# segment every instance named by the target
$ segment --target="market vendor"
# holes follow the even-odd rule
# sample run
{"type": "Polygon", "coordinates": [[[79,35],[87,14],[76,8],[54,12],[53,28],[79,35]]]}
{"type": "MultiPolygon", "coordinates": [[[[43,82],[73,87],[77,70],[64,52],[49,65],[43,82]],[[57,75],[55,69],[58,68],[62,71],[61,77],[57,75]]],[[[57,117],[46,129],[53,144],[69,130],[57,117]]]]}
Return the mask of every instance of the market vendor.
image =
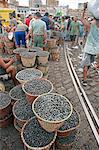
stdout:
{"type": "Polygon", "coordinates": [[[28,39],[31,34],[32,40],[33,38],[33,43],[35,47],[39,47],[43,48],[44,46],[44,44],[46,44],[47,35],[46,26],[45,22],[41,20],[41,15],[38,11],[36,14],[35,12],[35,20],[32,22],[31,27],[29,33],[26,38],[28,39]]]}
{"type": "Polygon", "coordinates": [[[15,78],[16,72],[16,70],[14,66],[13,67],[14,59],[12,58],[4,58],[0,57],[0,76],[2,79],[3,75],[8,74],[8,77],[10,75],[15,85],[17,84],[17,82],[15,78]]]}

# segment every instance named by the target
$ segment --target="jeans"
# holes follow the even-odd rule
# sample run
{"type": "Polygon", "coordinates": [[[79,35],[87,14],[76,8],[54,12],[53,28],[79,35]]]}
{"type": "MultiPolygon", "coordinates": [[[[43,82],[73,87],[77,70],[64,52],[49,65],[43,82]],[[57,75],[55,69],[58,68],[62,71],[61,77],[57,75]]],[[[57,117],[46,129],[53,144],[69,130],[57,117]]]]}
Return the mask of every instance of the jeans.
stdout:
{"type": "Polygon", "coordinates": [[[26,37],[25,31],[18,31],[16,32],[15,33],[15,38],[17,46],[21,46],[19,45],[23,44],[21,45],[26,47],[26,42],[25,35],[26,37]]]}

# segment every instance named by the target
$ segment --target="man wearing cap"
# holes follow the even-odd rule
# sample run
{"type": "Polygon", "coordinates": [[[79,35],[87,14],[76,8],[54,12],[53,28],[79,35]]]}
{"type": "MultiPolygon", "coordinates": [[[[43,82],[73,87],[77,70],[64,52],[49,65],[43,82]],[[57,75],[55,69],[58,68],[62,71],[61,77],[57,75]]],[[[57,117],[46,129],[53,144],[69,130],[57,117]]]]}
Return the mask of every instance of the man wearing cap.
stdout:
{"type": "Polygon", "coordinates": [[[33,39],[33,43],[35,47],[39,47],[43,48],[44,44],[45,43],[46,43],[47,34],[46,33],[46,26],[45,22],[41,20],[41,15],[38,11],[36,14],[35,12],[35,19],[32,23],[31,26],[30,31],[26,38],[28,39],[30,35],[31,35],[33,39]]]}

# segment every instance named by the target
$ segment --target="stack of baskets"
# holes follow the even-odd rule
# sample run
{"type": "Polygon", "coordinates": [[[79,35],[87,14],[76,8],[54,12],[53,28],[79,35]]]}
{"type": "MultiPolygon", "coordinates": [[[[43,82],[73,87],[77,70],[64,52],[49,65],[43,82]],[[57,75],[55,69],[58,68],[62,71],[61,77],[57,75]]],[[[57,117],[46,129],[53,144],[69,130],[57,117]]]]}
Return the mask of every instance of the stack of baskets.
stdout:
{"type": "Polygon", "coordinates": [[[13,108],[14,122],[14,126],[20,133],[21,131],[23,126],[26,122],[28,120],[34,116],[34,114],[32,110],[32,104],[36,97],[37,98],[40,94],[41,93],[48,93],[52,92],[53,88],[53,86],[51,82],[45,79],[41,79],[35,78],[36,79],[27,82],[22,85],[18,85],[10,90],[9,95],[10,96],[13,108]],[[30,93],[29,91],[30,89],[30,93]],[[36,89],[38,90],[35,90],[36,89]]]}
{"type": "Polygon", "coordinates": [[[48,77],[49,63],[48,65],[49,52],[45,51],[44,51],[40,48],[39,47],[35,47],[31,49],[26,50],[28,49],[23,48],[19,48],[15,50],[14,51],[15,55],[16,54],[17,61],[21,63],[22,65],[21,64],[21,69],[18,69],[19,71],[26,68],[36,68],[42,72],[43,74],[43,78],[47,79],[48,77]]]}
{"type": "Polygon", "coordinates": [[[20,85],[17,86],[12,89],[9,94],[11,98],[14,103],[13,107],[14,123],[14,127],[21,133],[21,137],[24,145],[24,150],[33,150],[37,149],[42,150],[49,150],[53,144],[58,148],[61,150],[65,150],[65,148],[69,148],[72,146],[74,141],[76,137],[77,129],[79,125],[79,118],[78,114],[73,108],[71,104],[67,98],[61,95],[55,93],[51,93],[53,89],[53,86],[51,82],[45,79],[41,79],[36,78],[38,79],[33,79],[30,81],[24,82],[24,84],[20,85]]]}
{"type": "Polygon", "coordinates": [[[34,149],[41,150],[49,150],[54,143],[56,143],[57,148],[64,150],[66,149],[64,148],[70,148],[74,141],[76,136],[76,130],[79,124],[79,118],[76,112],[73,110],[71,103],[63,96],[55,93],[50,93],[48,94],[43,94],[36,98],[33,102],[32,106],[33,112],[35,115],[35,117],[33,117],[25,123],[21,131],[21,137],[24,144],[24,150],[36,150],[34,149]],[[70,127],[70,125],[75,117],[73,119],[73,116],[74,112],[75,112],[75,113],[77,117],[77,124],[74,124],[74,127],[70,127]],[[62,129],[64,131],[61,131],[61,127],[62,129]],[[67,120],[67,124],[66,126],[66,122],[67,120]],[[65,128],[68,127],[68,129],[65,128]]]}
{"type": "Polygon", "coordinates": [[[47,42],[48,51],[50,52],[50,55],[53,61],[59,61],[60,55],[60,49],[57,45],[57,38],[53,39],[48,39],[47,42]]]}
{"type": "Polygon", "coordinates": [[[41,71],[43,74],[43,78],[47,79],[48,77],[49,63],[48,65],[49,52],[45,51],[41,51],[40,53],[40,50],[37,54],[37,69],[41,71]]]}

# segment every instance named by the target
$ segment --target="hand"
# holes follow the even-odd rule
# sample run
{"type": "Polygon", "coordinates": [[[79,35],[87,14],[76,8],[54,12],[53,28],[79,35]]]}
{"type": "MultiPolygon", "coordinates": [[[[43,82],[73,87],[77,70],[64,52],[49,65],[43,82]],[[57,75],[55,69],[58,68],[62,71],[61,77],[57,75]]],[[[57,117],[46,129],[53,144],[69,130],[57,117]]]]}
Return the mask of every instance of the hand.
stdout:
{"type": "Polygon", "coordinates": [[[47,44],[47,40],[44,40],[44,44],[46,45],[47,44]]]}
{"type": "Polygon", "coordinates": [[[25,38],[26,38],[27,41],[29,39],[29,35],[27,34],[25,38]]]}

